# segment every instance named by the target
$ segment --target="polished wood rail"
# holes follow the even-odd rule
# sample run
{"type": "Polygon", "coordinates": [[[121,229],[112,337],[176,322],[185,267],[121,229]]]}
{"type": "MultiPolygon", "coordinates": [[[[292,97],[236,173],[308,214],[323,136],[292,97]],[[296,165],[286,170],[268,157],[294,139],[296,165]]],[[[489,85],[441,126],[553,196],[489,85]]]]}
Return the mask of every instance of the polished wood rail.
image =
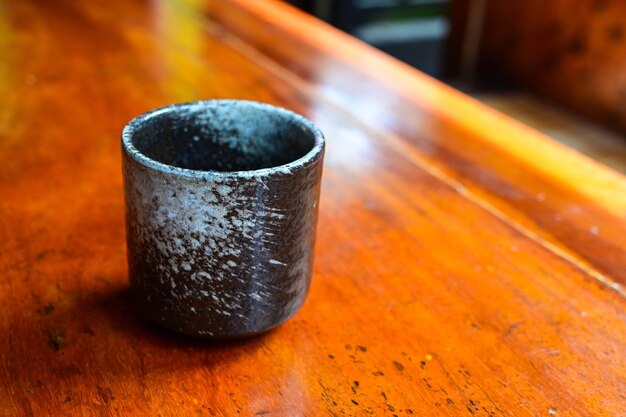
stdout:
{"type": "Polygon", "coordinates": [[[104,2],[14,0],[0,3],[0,416],[63,415],[148,416],[322,416],[622,416],[626,407],[626,329],[623,285],[626,280],[626,178],[284,4],[272,1],[212,1],[184,0],[104,2]],[[128,295],[119,139],[121,128],[132,116],[167,103],[218,97],[247,98],[286,106],[314,120],[327,135],[328,144],[322,194],[314,279],[307,304],[291,321],[267,334],[244,341],[215,344],[172,335],[138,319],[128,295]]]}

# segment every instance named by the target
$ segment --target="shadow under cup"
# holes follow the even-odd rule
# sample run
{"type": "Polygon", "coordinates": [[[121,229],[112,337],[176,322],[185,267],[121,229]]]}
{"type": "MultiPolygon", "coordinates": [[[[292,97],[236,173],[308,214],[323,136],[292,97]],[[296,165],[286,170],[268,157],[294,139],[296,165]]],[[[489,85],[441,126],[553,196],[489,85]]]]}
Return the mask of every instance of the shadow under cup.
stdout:
{"type": "Polygon", "coordinates": [[[125,191],[129,278],[141,312],[150,319],[172,330],[193,336],[211,338],[231,338],[255,334],[279,325],[293,315],[303,304],[310,285],[324,145],[323,135],[311,122],[292,112],[265,104],[239,100],[214,100],[170,106],[152,111],[131,121],[122,132],[123,164],[125,191]]]}

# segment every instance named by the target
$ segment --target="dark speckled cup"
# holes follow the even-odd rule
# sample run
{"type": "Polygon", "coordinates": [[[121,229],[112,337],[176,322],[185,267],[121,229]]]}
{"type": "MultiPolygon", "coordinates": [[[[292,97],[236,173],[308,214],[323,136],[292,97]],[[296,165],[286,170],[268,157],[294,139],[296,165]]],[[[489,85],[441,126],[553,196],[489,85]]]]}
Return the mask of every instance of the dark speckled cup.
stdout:
{"type": "Polygon", "coordinates": [[[126,207],[128,259],[130,281],[141,312],[150,319],[177,332],[203,338],[230,338],[252,335],[275,327],[294,315],[304,302],[311,280],[316,223],[324,147],[323,135],[311,122],[292,112],[266,104],[237,100],[213,100],[164,107],[137,117],[124,128],[122,138],[126,207]]]}

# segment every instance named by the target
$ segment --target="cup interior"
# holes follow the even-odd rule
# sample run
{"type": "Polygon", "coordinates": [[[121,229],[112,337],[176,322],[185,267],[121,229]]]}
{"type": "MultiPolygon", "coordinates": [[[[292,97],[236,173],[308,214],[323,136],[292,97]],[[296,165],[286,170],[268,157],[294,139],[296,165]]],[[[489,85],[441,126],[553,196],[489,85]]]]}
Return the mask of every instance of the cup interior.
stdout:
{"type": "Polygon", "coordinates": [[[146,156],[163,164],[193,170],[226,172],[255,170],[280,166],[294,161],[306,155],[316,145],[316,135],[308,122],[293,113],[271,106],[253,102],[241,101],[216,101],[211,101],[171,106],[151,113],[135,122],[131,132],[130,141],[137,150],[146,156]]]}

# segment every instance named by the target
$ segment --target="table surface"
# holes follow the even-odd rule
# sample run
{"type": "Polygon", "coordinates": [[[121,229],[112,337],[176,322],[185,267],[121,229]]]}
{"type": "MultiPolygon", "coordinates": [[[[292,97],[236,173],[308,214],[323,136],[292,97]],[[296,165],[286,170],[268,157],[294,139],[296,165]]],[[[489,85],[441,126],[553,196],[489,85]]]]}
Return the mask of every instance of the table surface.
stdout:
{"type": "Polygon", "coordinates": [[[126,2],[51,0],[14,0],[0,3],[0,414],[4,416],[52,415],[155,416],[225,415],[344,416],[384,415],[395,416],[623,416],[626,409],[626,318],[623,285],[626,281],[626,178],[284,4],[270,1],[135,0],[126,2]],[[247,98],[283,105],[316,121],[328,139],[319,221],[315,274],[307,303],[293,319],[268,334],[243,341],[217,344],[186,339],[161,330],[138,319],[128,295],[119,136],[124,123],[137,114],[168,103],[219,97],[247,98]]]}

